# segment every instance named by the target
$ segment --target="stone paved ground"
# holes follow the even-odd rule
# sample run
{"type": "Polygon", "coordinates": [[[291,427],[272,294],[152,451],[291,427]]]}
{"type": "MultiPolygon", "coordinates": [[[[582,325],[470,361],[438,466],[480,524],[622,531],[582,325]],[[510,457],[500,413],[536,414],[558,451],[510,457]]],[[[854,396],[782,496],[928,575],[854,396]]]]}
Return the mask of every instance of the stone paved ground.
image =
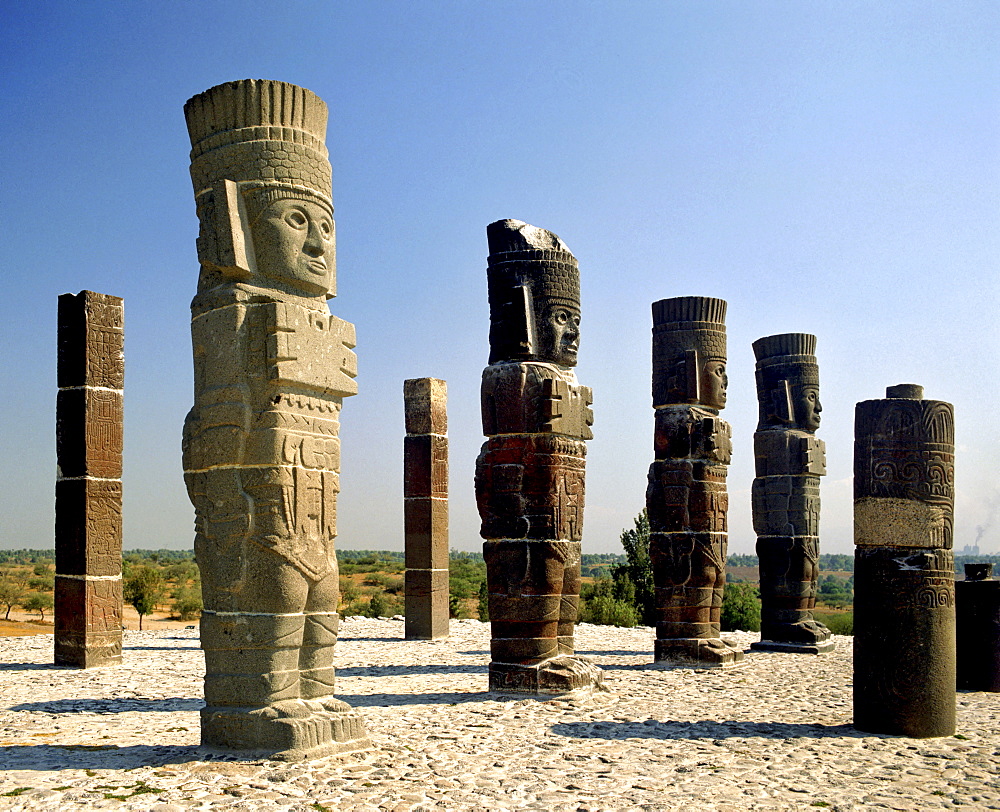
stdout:
{"type": "MultiPolygon", "coordinates": [[[[364,710],[377,751],[299,764],[214,758],[197,746],[202,662],[195,631],[126,633],[125,666],[84,672],[51,667],[51,636],[0,638],[0,809],[253,810],[456,810],[535,809],[558,810],[930,809],[943,808],[1000,809],[1000,694],[958,693],[959,736],[925,741],[862,734],[850,727],[850,638],[837,638],[838,652],[824,657],[763,653],[748,655],[742,666],[728,672],[651,669],[652,630],[580,626],[577,647],[604,668],[610,694],[585,702],[514,700],[485,693],[489,626],[475,621],[454,621],[449,641],[403,642],[401,621],[358,619],[344,621],[339,649],[339,696],[364,710]]],[[[740,632],[732,637],[745,648],[756,636],[740,632]]]]}

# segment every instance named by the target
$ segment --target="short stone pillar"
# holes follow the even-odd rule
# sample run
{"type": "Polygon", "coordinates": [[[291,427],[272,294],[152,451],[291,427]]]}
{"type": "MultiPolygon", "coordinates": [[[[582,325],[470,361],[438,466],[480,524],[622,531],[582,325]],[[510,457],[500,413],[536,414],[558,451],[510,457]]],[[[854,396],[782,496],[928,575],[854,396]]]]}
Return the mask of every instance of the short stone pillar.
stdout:
{"type": "Polygon", "coordinates": [[[649,469],[646,502],[650,525],[650,549],[657,613],[655,663],[664,667],[729,667],[743,659],[743,652],[730,647],[720,637],[720,619],[725,580],[728,496],[726,490],[727,467],[731,458],[731,427],[718,416],[726,401],[727,378],[726,365],[725,300],[706,297],[679,297],[653,302],[652,396],[655,411],[654,460],[649,469]]]}
{"type": "Polygon", "coordinates": [[[754,342],[759,419],[754,441],[756,475],[752,489],[752,508],[760,575],[761,615],[761,640],[751,644],[751,650],[818,654],[834,650],[830,631],[812,617],[818,588],[819,558],[820,477],[826,473],[825,444],[814,436],[820,424],[819,373],[815,354],[816,336],[808,334],[794,333],[764,337],[754,342]]]}
{"type": "Polygon", "coordinates": [[[340,458],[339,429],[343,399],[356,393],[355,326],[330,314],[326,301],[335,293],[335,244],[330,164],[325,143],[327,107],[309,90],[276,81],[244,80],[216,86],[189,100],[184,108],[192,146],[191,173],[200,223],[198,289],[191,306],[196,400],[185,422],[183,456],[186,486],[196,514],[195,552],[202,576],[201,644],[206,657],[205,707],[201,712],[203,745],[290,760],[315,758],[370,746],[360,715],[334,696],[334,651],[339,625],[339,578],[334,546],[340,458]]]}
{"type": "Polygon", "coordinates": [[[965,581],[956,581],[956,613],[957,687],[961,690],[1000,692],[1000,581],[992,577],[993,564],[988,563],[965,564],[965,581]]]}
{"type": "Polygon", "coordinates": [[[448,637],[449,628],[448,458],[447,415],[447,383],[434,377],[404,380],[404,396],[406,436],[404,440],[404,495],[405,571],[405,639],[434,639],[448,637]]]}
{"type": "Polygon", "coordinates": [[[121,663],[122,646],[122,486],[124,343],[124,311],[122,298],[83,290],[78,295],[64,294],[58,298],[58,334],[56,442],[57,462],[55,543],[56,561],[54,624],[55,664],[87,668],[121,663]]]}
{"type": "Polygon", "coordinates": [[[858,402],[855,414],[854,494],[855,545],[854,660],[854,726],[863,731],[917,737],[945,736],[955,733],[955,587],[953,566],[954,434],[953,406],[949,403],[922,399],[922,386],[905,384],[887,388],[886,399],[858,402]]]}
{"type": "Polygon", "coordinates": [[[592,438],[591,389],[579,384],[574,373],[580,333],[580,292],[577,260],[556,234],[514,219],[494,222],[487,229],[489,247],[490,361],[483,374],[481,393],[484,434],[488,437],[476,462],[476,489],[486,565],[491,631],[490,690],[531,695],[583,693],[602,686],[603,674],[595,665],[574,656],[574,631],[579,605],[586,441],[592,438]]]}

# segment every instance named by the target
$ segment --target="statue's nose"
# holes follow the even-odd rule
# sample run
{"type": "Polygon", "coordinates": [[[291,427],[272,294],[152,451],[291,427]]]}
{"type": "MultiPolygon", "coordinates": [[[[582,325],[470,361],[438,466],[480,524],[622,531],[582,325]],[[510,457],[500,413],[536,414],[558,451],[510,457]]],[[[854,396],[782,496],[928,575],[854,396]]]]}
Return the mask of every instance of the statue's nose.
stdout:
{"type": "Polygon", "coordinates": [[[311,256],[319,257],[325,253],[325,244],[319,226],[314,222],[310,221],[307,237],[304,246],[305,252],[311,256]]]}

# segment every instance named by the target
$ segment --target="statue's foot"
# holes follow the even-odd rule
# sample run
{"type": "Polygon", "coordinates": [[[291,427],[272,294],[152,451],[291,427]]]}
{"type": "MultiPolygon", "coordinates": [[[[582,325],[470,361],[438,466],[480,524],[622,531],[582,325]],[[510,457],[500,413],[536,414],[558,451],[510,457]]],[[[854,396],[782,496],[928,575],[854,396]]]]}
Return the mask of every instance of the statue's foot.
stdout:
{"type": "Polygon", "coordinates": [[[736,665],[743,659],[743,652],[731,646],[720,638],[664,638],[655,640],[654,665],[664,667],[724,668],[736,665]]]}
{"type": "Polygon", "coordinates": [[[284,700],[259,708],[207,707],[202,710],[202,745],[210,747],[241,751],[280,760],[295,761],[322,757],[339,753],[365,749],[371,747],[361,715],[342,701],[330,697],[322,700],[292,699],[284,700]]]}
{"type": "Polygon", "coordinates": [[[760,641],[751,644],[751,649],[757,651],[772,651],[794,653],[820,654],[832,651],[835,647],[830,630],[821,623],[812,619],[808,619],[793,623],[770,623],[762,624],[762,637],[760,641]]]}
{"type": "Polygon", "coordinates": [[[489,671],[489,691],[547,697],[561,695],[571,695],[581,698],[596,691],[605,691],[602,670],[585,659],[574,656],[560,655],[540,663],[528,665],[515,663],[490,662],[489,671]]]}

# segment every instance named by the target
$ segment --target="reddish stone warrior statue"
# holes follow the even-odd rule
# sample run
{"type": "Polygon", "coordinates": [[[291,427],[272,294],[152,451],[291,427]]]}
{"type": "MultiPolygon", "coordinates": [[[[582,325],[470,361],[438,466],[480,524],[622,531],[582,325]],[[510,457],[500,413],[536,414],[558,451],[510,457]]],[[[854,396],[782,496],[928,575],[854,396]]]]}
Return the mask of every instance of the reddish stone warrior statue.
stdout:
{"type": "Polygon", "coordinates": [[[477,461],[476,486],[488,579],[489,609],[492,626],[490,690],[541,695],[592,689],[601,685],[603,675],[595,666],[574,656],[573,637],[579,602],[586,440],[592,438],[591,390],[579,384],[573,371],[577,358],[580,317],[579,277],[576,259],[557,235],[514,219],[492,223],[487,230],[489,246],[488,274],[491,317],[490,363],[482,375],[482,417],[487,440],[477,461]]]}
{"type": "Polygon", "coordinates": [[[761,619],[761,640],[750,645],[753,650],[819,654],[834,650],[830,631],[813,618],[819,572],[819,477],[825,473],[825,444],[813,434],[820,425],[819,375],[815,352],[816,336],[794,333],[765,337],[754,342],[760,420],[754,438],[756,473],[752,492],[753,522],[758,538],[756,548],[760,563],[761,619]]]}
{"type": "Polygon", "coordinates": [[[656,411],[654,441],[655,460],[649,470],[646,498],[650,527],[650,550],[658,619],[654,662],[667,666],[723,667],[737,663],[744,655],[720,639],[720,619],[725,577],[728,499],[725,484],[731,453],[731,428],[718,416],[727,399],[725,315],[726,301],[705,297],[678,297],[653,303],[653,404],[656,411]]]}
{"type": "Polygon", "coordinates": [[[201,570],[205,608],[200,625],[206,664],[202,740],[205,745],[266,753],[287,760],[321,756],[368,746],[360,716],[334,697],[334,646],[337,638],[339,587],[334,543],[339,482],[339,417],[343,398],[357,392],[353,326],[329,314],[326,301],[335,294],[335,251],[331,175],[325,144],[327,106],[310,91],[281,82],[248,80],[219,85],[187,101],[185,113],[192,144],[191,171],[201,229],[197,245],[202,270],[192,308],[196,400],[184,426],[184,476],[196,513],[196,555],[201,570]]]}

